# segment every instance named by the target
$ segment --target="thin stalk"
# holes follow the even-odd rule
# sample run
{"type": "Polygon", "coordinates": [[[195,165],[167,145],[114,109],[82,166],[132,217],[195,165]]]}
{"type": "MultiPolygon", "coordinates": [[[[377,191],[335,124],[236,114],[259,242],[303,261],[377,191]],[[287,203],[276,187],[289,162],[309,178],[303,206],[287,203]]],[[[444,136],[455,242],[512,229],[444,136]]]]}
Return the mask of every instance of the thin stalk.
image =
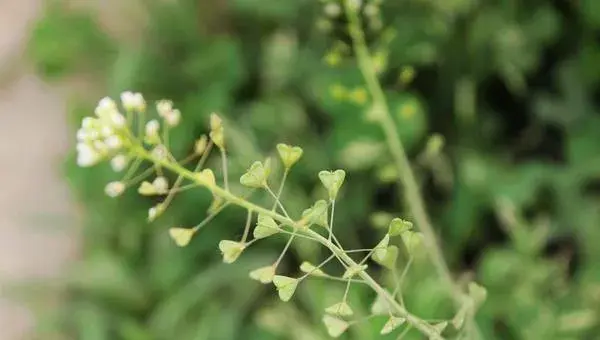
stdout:
{"type": "Polygon", "coordinates": [[[279,188],[277,194],[275,198],[275,201],[273,205],[272,210],[275,210],[278,205],[282,205],[281,204],[279,201],[280,198],[283,192],[284,186],[290,169],[286,168],[283,174],[279,188]]]}
{"type": "Polygon", "coordinates": [[[349,30],[359,69],[363,76],[368,91],[372,98],[374,113],[374,119],[378,122],[384,133],[386,141],[398,171],[404,191],[400,193],[405,197],[416,223],[419,227],[424,236],[426,246],[432,262],[456,304],[460,305],[464,299],[464,295],[455,283],[445,261],[434,230],[429,220],[419,188],[397,130],[396,125],[390,113],[385,95],[377,77],[376,70],[361,27],[360,17],[349,0],[344,0],[345,10],[349,23],[349,30]]]}
{"type": "MultiPolygon", "coordinates": [[[[275,202],[276,205],[280,208],[284,215],[285,216],[290,219],[289,215],[286,210],[282,204],[279,199],[279,196],[273,192],[271,188],[267,185],[264,186],[264,187],[267,192],[274,198],[275,202]]],[[[275,211],[275,209],[272,209],[272,211],[275,211]]]]}
{"type": "Polygon", "coordinates": [[[220,148],[221,155],[222,161],[222,169],[223,173],[224,183],[225,190],[229,190],[228,173],[228,165],[227,156],[226,152],[224,148],[220,148]]]}
{"type": "Polygon", "coordinates": [[[249,210],[247,212],[247,217],[245,226],[241,242],[244,243],[246,242],[249,232],[251,224],[252,218],[252,212],[253,211],[249,210]]]}

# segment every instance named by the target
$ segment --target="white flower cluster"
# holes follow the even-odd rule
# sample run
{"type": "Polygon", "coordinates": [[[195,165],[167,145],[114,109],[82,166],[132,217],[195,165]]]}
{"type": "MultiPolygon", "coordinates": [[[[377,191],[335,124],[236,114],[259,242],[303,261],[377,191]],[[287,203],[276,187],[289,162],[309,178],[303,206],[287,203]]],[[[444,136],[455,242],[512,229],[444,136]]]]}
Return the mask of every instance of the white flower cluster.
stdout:
{"type": "Polygon", "coordinates": [[[173,127],[178,125],[180,121],[181,117],[181,112],[173,107],[173,103],[168,100],[161,100],[156,104],[156,108],[159,116],[164,119],[167,125],[173,127]]]}
{"type": "Polygon", "coordinates": [[[96,117],[85,117],[82,121],[81,127],[77,132],[77,164],[82,167],[88,167],[96,164],[110,154],[117,153],[123,146],[123,142],[122,130],[126,128],[127,120],[119,111],[115,102],[109,98],[103,98],[99,103],[95,110],[96,117]]]}
{"type": "MultiPolygon", "coordinates": [[[[95,165],[109,155],[115,155],[111,162],[112,168],[116,171],[122,171],[127,165],[128,161],[126,156],[117,153],[123,147],[124,139],[124,131],[127,127],[127,120],[123,114],[121,114],[115,101],[107,97],[100,100],[95,110],[96,117],[85,117],[82,121],[81,127],[77,132],[77,164],[82,167],[87,167],[95,165]]],[[[121,94],[121,102],[124,109],[128,112],[143,112],[146,107],[145,100],[141,94],[127,91],[121,94]]]]}
{"type": "MultiPolygon", "coordinates": [[[[106,97],[100,100],[95,110],[95,117],[85,117],[82,121],[81,127],[77,132],[77,164],[82,167],[89,167],[95,165],[101,161],[110,158],[110,165],[115,172],[120,172],[126,169],[130,160],[127,150],[127,144],[131,142],[131,131],[128,131],[128,119],[121,113],[117,104],[113,99],[106,97]]],[[[159,132],[161,123],[156,118],[145,123],[144,136],[140,136],[147,143],[154,146],[151,153],[158,159],[164,159],[168,153],[165,147],[160,144],[159,132]]],[[[147,106],[146,102],[141,93],[126,91],[120,95],[122,109],[129,115],[136,113],[145,113],[147,106]]],[[[180,111],[174,108],[172,101],[162,100],[156,103],[157,114],[167,126],[172,127],[179,125],[181,117],[180,111]]],[[[120,181],[107,183],[105,193],[111,197],[121,196],[127,185],[120,181]]],[[[162,194],[168,190],[168,184],[165,178],[160,177],[152,183],[156,192],[162,194]]],[[[160,208],[155,208],[155,215],[160,212],[160,208]]]]}

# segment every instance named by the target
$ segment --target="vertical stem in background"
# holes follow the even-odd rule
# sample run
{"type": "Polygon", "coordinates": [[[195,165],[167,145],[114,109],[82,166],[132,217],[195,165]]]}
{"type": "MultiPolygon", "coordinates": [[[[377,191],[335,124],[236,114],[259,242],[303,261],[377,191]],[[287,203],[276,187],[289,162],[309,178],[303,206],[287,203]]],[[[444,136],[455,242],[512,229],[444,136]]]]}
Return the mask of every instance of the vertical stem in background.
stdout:
{"type": "Polygon", "coordinates": [[[456,304],[462,304],[463,294],[455,283],[445,261],[434,231],[428,217],[420,192],[405,151],[400,139],[395,123],[390,113],[384,93],[377,77],[374,64],[366,43],[357,8],[352,5],[350,0],[344,0],[345,11],[349,22],[348,27],[359,68],[366,83],[367,88],[372,98],[374,119],[378,122],[383,131],[389,148],[400,176],[404,189],[401,193],[405,197],[416,223],[423,234],[428,253],[438,273],[444,282],[456,304]]]}

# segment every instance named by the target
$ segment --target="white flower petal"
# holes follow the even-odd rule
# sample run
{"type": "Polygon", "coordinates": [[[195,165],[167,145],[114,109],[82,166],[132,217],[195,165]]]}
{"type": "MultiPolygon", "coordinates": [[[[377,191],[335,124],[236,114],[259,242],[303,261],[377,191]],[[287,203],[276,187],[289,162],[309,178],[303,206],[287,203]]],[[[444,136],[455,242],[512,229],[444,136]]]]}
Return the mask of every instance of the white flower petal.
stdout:
{"type": "Polygon", "coordinates": [[[178,125],[180,121],[181,115],[180,111],[176,109],[164,116],[164,118],[167,124],[173,127],[178,125]]]}
{"type": "Polygon", "coordinates": [[[151,138],[157,137],[160,126],[159,122],[156,120],[151,120],[146,123],[145,130],[146,137],[151,138]]]}
{"type": "Polygon", "coordinates": [[[128,111],[144,111],[146,106],[145,101],[141,93],[134,93],[130,91],[126,91],[121,94],[121,101],[124,108],[128,111]]]}
{"type": "Polygon", "coordinates": [[[118,128],[121,128],[125,126],[127,122],[126,118],[121,114],[117,112],[113,112],[111,116],[111,125],[118,128]]]}
{"type": "Polygon", "coordinates": [[[99,155],[94,148],[93,148],[88,144],[83,143],[79,143],[76,147],[77,151],[77,162],[78,166],[83,167],[88,167],[96,164],[100,159],[99,155]]]}
{"type": "Polygon", "coordinates": [[[127,156],[120,154],[112,158],[110,162],[112,170],[116,172],[120,172],[124,170],[127,166],[128,162],[127,156]]]}
{"type": "Polygon", "coordinates": [[[98,104],[95,110],[96,115],[100,117],[103,117],[113,112],[117,112],[117,106],[115,102],[110,98],[108,97],[104,97],[106,98],[101,99],[98,104]]]}
{"type": "Polygon", "coordinates": [[[123,144],[122,140],[119,136],[115,135],[109,136],[111,137],[106,138],[104,142],[105,144],[109,149],[116,150],[121,148],[123,144]]]}
{"type": "Polygon", "coordinates": [[[171,101],[167,100],[160,100],[156,105],[157,111],[159,115],[160,116],[164,118],[170,114],[173,109],[173,104],[171,101]]]}

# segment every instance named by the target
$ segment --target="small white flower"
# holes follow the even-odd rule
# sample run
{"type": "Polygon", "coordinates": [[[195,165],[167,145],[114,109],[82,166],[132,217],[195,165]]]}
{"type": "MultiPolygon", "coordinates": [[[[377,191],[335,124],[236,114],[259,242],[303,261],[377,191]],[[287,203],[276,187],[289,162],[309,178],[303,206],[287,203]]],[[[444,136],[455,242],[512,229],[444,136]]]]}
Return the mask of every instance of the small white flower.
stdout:
{"type": "Polygon", "coordinates": [[[151,120],[146,123],[145,130],[145,134],[147,138],[154,138],[158,137],[158,132],[160,128],[160,123],[156,120],[151,120]]]}
{"type": "Polygon", "coordinates": [[[108,151],[108,148],[105,143],[99,140],[95,140],[93,143],[93,148],[100,154],[104,153],[108,151]]]}
{"type": "Polygon", "coordinates": [[[116,172],[120,172],[124,170],[127,166],[128,162],[127,156],[120,154],[112,158],[110,162],[112,170],[116,172]]]}
{"type": "Polygon", "coordinates": [[[166,194],[169,188],[168,181],[164,176],[160,176],[156,178],[155,179],[152,184],[158,194],[166,194]]]}
{"type": "Polygon", "coordinates": [[[81,142],[89,140],[89,136],[88,131],[83,128],[81,128],[77,131],[76,136],[78,141],[81,142]]]}
{"type": "Polygon", "coordinates": [[[158,145],[153,149],[151,153],[154,158],[158,160],[166,160],[167,156],[167,150],[165,146],[163,145],[158,145]]]}
{"type": "Polygon", "coordinates": [[[157,204],[157,205],[153,207],[148,210],[148,221],[151,222],[155,220],[163,211],[163,207],[162,204],[157,204]]]}
{"type": "Polygon", "coordinates": [[[77,151],[77,162],[78,166],[83,167],[87,167],[95,165],[100,159],[100,155],[96,151],[91,145],[84,143],[78,143],[76,147],[77,151]]]}
{"type": "Polygon", "coordinates": [[[88,135],[88,139],[92,141],[98,139],[100,136],[99,132],[96,130],[89,130],[87,131],[88,135]]]}
{"type": "Polygon", "coordinates": [[[84,117],[82,120],[82,128],[86,129],[90,129],[95,125],[96,119],[89,117],[84,117]]]}
{"type": "Polygon", "coordinates": [[[111,127],[107,126],[103,126],[100,131],[103,137],[109,137],[114,134],[114,130],[111,127]]]}
{"type": "Polygon", "coordinates": [[[156,105],[157,111],[160,117],[166,118],[173,110],[173,104],[171,101],[167,100],[160,100],[156,105]]]}
{"type": "Polygon", "coordinates": [[[172,110],[169,114],[167,114],[164,118],[167,124],[173,127],[178,125],[180,121],[181,117],[181,113],[179,110],[175,109],[176,110],[172,110]]]}
{"type": "Polygon", "coordinates": [[[125,184],[122,182],[118,181],[114,181],[107,184],[105,188],[105,192],[108,196],[113,198],[116,197],[120,196],[125,190],[125,184]]]}
{"type": "Polygon", "coordinates": [[[115,111],[115,112],[112,113],[110,117],[111,124],[112,126],[117,128],[121,128],[125,126],[127,122],[126,118],[121,114],[120,113],[115,111]]]}
{"type": "Polygon", "coordinates": [[[106,98],[101,99],[98,104],[95,110],[95,114],[100,117],[102,117],[117,111],[117,106],[115,102],[110,98],[108,97],[104,97],[106,98]]]}
{"type": "Polygon", "coordinates": [[[341,8],[339,4],[335,3],[329,3],[325,5],[324,10],[325,14],[329,17],[330,17],[334,18],[339,16],[341,13],[341,8]]]}
{"type": "Polygon", "coordinates": [[[145,110],[146,106],[146,103],[141,93],[135,93],[128,91],[121,93],[121,101],[124,108],[128,111],[136,111],[140,112],[145,110]]]}
{"type": "Polygon", "coordinates": [[[112,135],[105,139],[104,143],[109,149],[116,150],[121,148],[123,144],[121,137],[120,137],[116,135],[112,135]]]}

